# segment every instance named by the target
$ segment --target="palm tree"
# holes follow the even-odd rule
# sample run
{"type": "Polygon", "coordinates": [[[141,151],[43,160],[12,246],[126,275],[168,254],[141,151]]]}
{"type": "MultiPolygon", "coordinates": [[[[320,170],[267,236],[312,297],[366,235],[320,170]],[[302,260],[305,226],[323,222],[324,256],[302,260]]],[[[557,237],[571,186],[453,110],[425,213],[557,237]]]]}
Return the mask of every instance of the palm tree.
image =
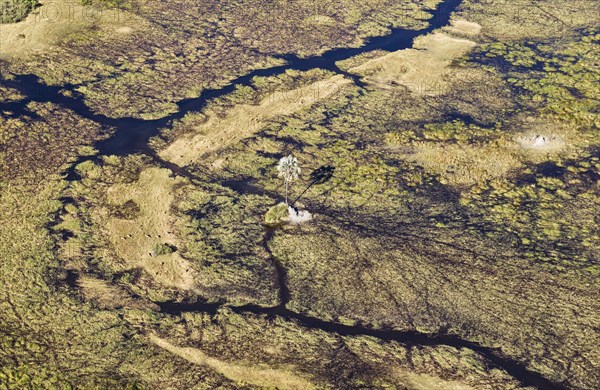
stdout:
{"type": "Polygon", "coordinates": [[[279,172],[279,177],[283,177],[285,181],[285,200],[286,206],[288,203],[288,190],[290,182],[298,178],[301,171],[298,165],[297,159],[291,155],[289,155],[280,159],[277,169],[279,172]]]}

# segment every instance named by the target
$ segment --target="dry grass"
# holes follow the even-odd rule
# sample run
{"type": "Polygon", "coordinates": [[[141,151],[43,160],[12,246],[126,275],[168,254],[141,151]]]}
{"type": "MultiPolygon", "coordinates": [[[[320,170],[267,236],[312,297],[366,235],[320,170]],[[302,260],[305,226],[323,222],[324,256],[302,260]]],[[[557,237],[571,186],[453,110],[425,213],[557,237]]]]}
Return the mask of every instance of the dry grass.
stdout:
{"type": "Polygon", "coordinates": [[[19,23],[5,24],[0,24],[0,58],[6,60],[23,59],[36,54],[49,52],[57,45],[67,39],[75,38],[84,34],[90,34],[93,30],[108,33],[115,32],[126,33],[134,26],[143,25],[142,21],[126,11],[114,9],[106,9],[90,6],[84,6],[79,3],[66,0],[41,0],[41,6],[27,16],[25,20],[19,23]]]}
{"type": "Polygon", "coordinates": [[[240,384],[250,384],[264,388],[283,389],[295,389],[299,390],[314,389],[315,387],[312,383],[291,371],[291,369],[277,369],[231,363],[211,357],[207,355],[199,349],[190,347],[179,347],[172,344],[166,340],[154,335],[149,335],[151,341],[160,347],[192,363],[202,365],[206,365],[214,369],[229,379],[240,384]]]}
{"type": "Polygon", "coordinates": [[[513,129],[492,141],[484,143],[446,143],[421,141],[413,143],[409,154],[404,155],[407,160],[414,161],[430,172],[440,175],[441,180],[444,184],[455,185],[471,185],[493,179],[506,177],[512,172],[524,167],[526,163],[539,163],[559,158],[578,158],[589,146],[590,140],[584,135],[563,124],[548,119],[527,117],[517,117],[507,124],[507,128],[513,129]],[[546,143],[542,145],[540,139],[545,139],[546,143]]]}
{"type": "Polygon", "coordinates": [[[207,113],[209,119],[197,128],[196,133],[184,135],[179,138],[160,153],[161,157],[182,166],[188,165],[200,159],[205,154],[224,148],[252,135],[266,125],[268,121],[279,116],[289,115],[310,106],[316,102],[323,100],[339,91],[345,85],[351,84],[349,80],[340,75],[336,75],[326,80],[319,81],[301,88],[284,92],[276,92],[265,98],[257,105],[242,104],[235,106],[229,110],[224,118],[220,118],[213,113],[207,113]]]}
{"type": "Polygon", "coordinates": [[[170,209],[173,198],[173,187],[184,182],[184,179],[170,177],[171,171],[164,169],[150,168],[141,172],[139,180],[132,184],[116,184],[108,190],[108,202],[112,205],[121,205],[130,200],[134,201],[140,208],[139,217],[132,219],[122,219],[108,216],[105,208],[104,212],[106,219],[106,234],[119,257],[124,260],[128,268],[141,267],[147,271],[159,282],[166,286],[176,287],[183,290],[194,290],[194,283],[193,272],[188,261],[181,257],[177,251],[160,255],[152,252],[159,245],[167,244],[178,248],[179,241],[174,232],[174,220],[170,213],[170,209]]]}
{"type": "Polygon", "coordinates": [[[147,303],[142,300],[133,298],[131,295],[121,288],[104,280],[84,275],[77,280],[77,284],[79,285],[86,300],[94,301],[100,309],[114,309],[118,308],[139,309],[152,309],[157,310],[158,306],[147,303]]]}
{"type": "Polygon", "coordinates": [[[414,48],[393,52],[379,58],[371,60],[364,64],[350,70],[351,72],[363,76],[366,82],[382,88],[389,88],[395,84],[400,84],[405,86],[415,93],[422,95],[436,96],[443,93],[448,87],[445,77],[448,72],[448,67],[454,59],[458,58],[466,53],[476,45],[473,41],[455,38],[445,33],[437,32],[419,38],[415,41],[414,48]]]}
{"type": "Polygon", "coordinates": [[[427,374],[420,374],[408,371],[409,370],[397,370],[397,375],[400,380],[405,383],[406,389],[411,390],[475,390],[475,387],[462,383],[454,381],[441,379],[427,374]]]}
{"type": "Polygon", "coordinates": [[[461,19],[452,21],[451,26],[445,27],[443,30],[450,33],[460,35],[475,36],[480,34],[482,27],[477,23],[471,22],[464,20],[461,19]]]}

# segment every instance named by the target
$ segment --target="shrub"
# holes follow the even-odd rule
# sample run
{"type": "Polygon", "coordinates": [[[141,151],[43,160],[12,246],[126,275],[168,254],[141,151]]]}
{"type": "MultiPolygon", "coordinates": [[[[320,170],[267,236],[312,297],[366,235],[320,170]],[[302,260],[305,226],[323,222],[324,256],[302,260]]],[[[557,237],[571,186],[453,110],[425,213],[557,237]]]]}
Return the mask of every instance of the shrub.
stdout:
{"type": "Polygon", "coordinates": [[[157,256],[163,255],[170,254],[176,251],[176,248],[172,245],[164,243],[165,244],[157,244],[154,248],[154,254],[157,256]]]}
{"type": "Polygon", "coordinates": [[[22,20],[35,8],[37,4],[37,0],[0,0],[0,24],[9,23],[14,23],[18,22],[22,20]]]}
{"type": "Polygon", "coordinates": [[[287,204],[283,203],[279,203],[268,210],[265,216],[265,223],[269,225],[276,225],[281,223],[287,220],[288,216],[288,208],[287,204]]]}

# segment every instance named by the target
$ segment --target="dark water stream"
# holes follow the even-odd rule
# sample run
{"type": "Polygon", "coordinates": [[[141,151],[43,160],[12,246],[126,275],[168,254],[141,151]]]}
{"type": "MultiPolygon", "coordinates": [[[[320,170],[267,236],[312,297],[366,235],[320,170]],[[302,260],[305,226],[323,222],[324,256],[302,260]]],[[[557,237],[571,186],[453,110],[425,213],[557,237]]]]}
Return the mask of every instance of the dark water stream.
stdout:
{"type": "MultiPolygon", "coordinates": [[[[416,31],[394,28],[389,35],[370,39],[361,48],[343,48],[330,50],[321,55],[305,58],[299,58],[293,55],[285,56],[286,64],[266,69],[256,70],[237,78],[223,88],[203,90],[199,97],[178,102],[178,112],[154,121],[128,117],[115,119],[93,112],[85,103],[82,95],[75,92],[73,85],[47,86],[35,75],[19,75],[7,83],[22,92],[27,97],[24,101],[0,103],[0,110],[12,112],[16,115],[29,114],[26,107],[27,102],[51,102],[73,111],[85,118],[115,129],[111,137],[94,145],[101,155],[126,155],[140,152],[158,158],[148,145],[149,139],[188,113],[201,111],[210,100],[232,93],[238,85],[249,85],[255,76],[274,76],[289,70],[303,71],[318,68],[329,70],[352,78],[357,85],[362,85],[360,79],[339,69],[336,62],[370,51],[380,49],[392,51],[410,48],[415,38],[449,24],[451,13],[460,5],[460,0],[444,0],[432,14],[429,27],[416,31]],[[70,96],[62,93],[66,90],[72,92],[70,96]]],[[[277,274],[280,304],[273,307],[265,307],[256,305],[230,306],[225,303],[179,302],[156,302],[164,313],[179,314],[186,312],[215,313],[220,307],[227,307],[238,313],[250,313],[294,321],[305,327],[343,335],[363,335],[375,337],[382,340],[393,340],[409,345],[446,345],[458,348],[469,348],[486,357],[492,364],[505,370],[525,385],[546,389],[558,389],[562,386],[529,369],[523,364],[504,355],[500,350],[486,347],[451,334],[440,334],[432,335],[411,331],[376,329],[360,325],[346,325],[328,321],[291,311],[286,307],[291,295],[286,283],[286,272],[271,254],[277,274]]],[[[194,179],[193,175],[183,168],[171,163],[159,160],[163,165],[184,176],[194,179]]],[[[275,231],[269,230],[263,243],[268,252],[268,242],[275,231]]],[[[70,273],[68,283],[76,288],[77,276],[70,273]]],[[[72,169],[67,177],[72,180],[77,178],[72,169]]]]}
{"type": "Polygon", "coordinates": [[[44,85],[36,75],[18,75],[7,84],[19,90],[28,98],[24,101],[5,103],[0,103],[0,110],[11,111],[18,115],[26,113],[26,103],[31,101],[55,103],[72,110],[81,116],[101,124],[115,128],[114,134],[109,138],[94,145],[101,155],[126,155],[138,152],[149,153],[148,140],[159,133],[160,129],[167,127],[175,120],[183,118],[187,113],[201,111],[209,100],[224,96],[234,91],[237,85],[250,85],[253,78],[257,76],[274,76],[289,70],[305,71],[316,68],[324,69],[346,75],[360,85],[360,79],[339,69],[335,62],[378,49],[393,51],[410,48],[415,38],[428,33],[449,23],[450,15],[460,5],[460,0],[446,0],[433,12],[429,27],[419,30],[393,29],[389,35],[372,38],[359,48],[339,48],[328,51],[321,55],[303,58],[292,55],[283,56],[287,64],[269,68],[256,70],[232,80],[229,84],[221,88],[203,90],[199,97],[183,100],[177,103],[178,111],[161,119],[149,120],[128,117],[115,119],[93,112],[85,103],[82,95],[74,91],[74,85],[65,85],[57,87],[44,85]],[[73,96],[65,96],[61,90],[70,90],[73,96]]]}
{"type": "Polygon", "coordinates": [[[346,325],[313,317],[292,311],[281,305],[273,307],[263,307],[256,305],[230,306],[208,303],[187,303],[165,302],[161,303],[155,302],[163,312],[175,315],[188,312],[215,314],[221,307],[227,307],[236,313],[241,314],[248,313],[270,317],[280,317],[289,321],[293,321],[306,328],[319,330],[344,336],[368,336],[387,341],[396,341],[408,346],[437,346],[442,345],[457,348],[468,348],[482,355],[494,366],[502,369],[521,382],[525,386],[533,386],[540,389],[547,390],[561,389],[565,387],[548,379],[536,372],[528,370],[525,365],[507,356],[500,350],[483,346],[477,343],[462,339],[458,336],[450,334],[426,334],[415,331],[403,331],[388,329],[374,329],[366,326],[356,325],[346,325]]]}

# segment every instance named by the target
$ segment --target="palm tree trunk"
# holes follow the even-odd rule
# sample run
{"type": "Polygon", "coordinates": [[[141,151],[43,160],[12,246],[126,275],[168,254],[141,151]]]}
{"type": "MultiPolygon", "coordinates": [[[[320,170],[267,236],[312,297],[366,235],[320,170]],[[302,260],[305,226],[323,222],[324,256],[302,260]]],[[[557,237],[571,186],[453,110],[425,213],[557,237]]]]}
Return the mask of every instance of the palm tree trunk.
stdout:
{"type": "Polygon", "coordinates": [[[291,206],[294,207],[295,203],[313,186],[316,182],[316,180],[315,180],[311,182],[297,198],[292,202],[291,206]]]}
{"type": "Polygon", "coordinates": [[[287,206],[288,204],[288,181],[286,178],[285,183],[285,202],[287,206]]]}

